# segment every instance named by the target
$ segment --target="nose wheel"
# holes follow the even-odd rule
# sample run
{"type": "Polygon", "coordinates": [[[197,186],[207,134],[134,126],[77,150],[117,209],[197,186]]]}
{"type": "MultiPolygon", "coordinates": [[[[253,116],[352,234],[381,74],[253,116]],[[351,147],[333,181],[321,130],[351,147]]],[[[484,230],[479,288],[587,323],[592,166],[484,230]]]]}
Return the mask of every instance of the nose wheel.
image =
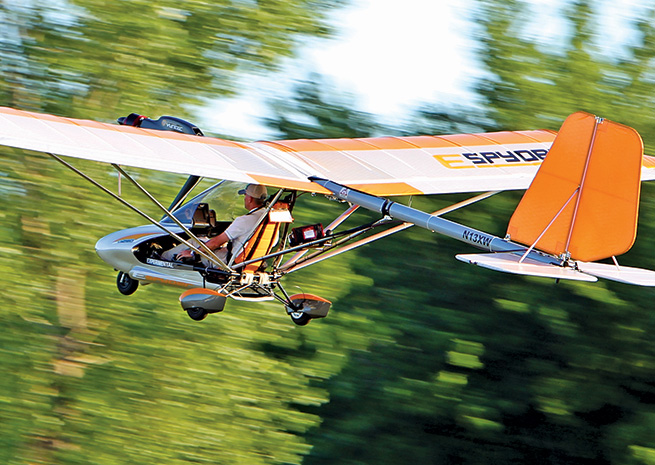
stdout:
{"type": "Polygon", "coordinates": [[[139,285],[139,281],[132,278],[126,273],[120,271],[117,276],[117,287],[120,293],[124,295],[130,295],[134,293],[137,289],[139,285]]]}

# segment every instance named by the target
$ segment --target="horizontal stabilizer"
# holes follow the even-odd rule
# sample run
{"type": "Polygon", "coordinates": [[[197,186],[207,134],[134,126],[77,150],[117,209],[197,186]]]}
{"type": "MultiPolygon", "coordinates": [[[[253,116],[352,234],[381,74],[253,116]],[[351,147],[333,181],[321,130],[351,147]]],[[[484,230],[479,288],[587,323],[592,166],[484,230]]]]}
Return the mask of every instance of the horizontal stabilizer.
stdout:
{"type": "Polygon", "coordinates": [[[493,270],[516,274],[557,279],[564,279],[593,282],[597,281],[596,277],[582,273],[573,269],[539,262],[528,258],[519,263],[521,257],[510,253],[484,253],[482,254],[462,254],[455,256],[458,260],[493,270]]]}
{"type": "Polygon", "coordinates": [[[637,268],[628,267],[609,264],[577,262],[578,269],[584,273],[601,278],[629,284],[644,286],[655,286],[655,271],[637,268]]]}

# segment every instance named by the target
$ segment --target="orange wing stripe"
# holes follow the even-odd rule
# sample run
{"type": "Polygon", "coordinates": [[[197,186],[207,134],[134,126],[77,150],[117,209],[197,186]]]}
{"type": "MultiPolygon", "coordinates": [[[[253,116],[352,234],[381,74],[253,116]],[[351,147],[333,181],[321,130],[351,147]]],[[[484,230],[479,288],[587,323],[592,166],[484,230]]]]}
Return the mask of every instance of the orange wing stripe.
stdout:
{"type": "Polygon", "coordinates": [[[460,134],[440,136],[381,137],[375,138],[346,139],[290,140],[263,142],[284,150],[300,152],[331,151],[386,150],[417,148],[440,148],[458,146],[480,146],[502,144],[511,144],[537,142],[549,143],[556,137],[552,131],[540,130],[533,131],[509,131],[479,134],[460,134]]]}
{"type": "Polygon", "coordinates": [[[651,156],[648,156],[644,155],[643,157],[643,161],[642,163],[644,167],[649,168],[655,168],[655,157],[651,156]]]}
{"type": "Polygon", "coordinates": [[[348,187],[368,193],[373,195],[384,196],[420,195],[424,193],[406,183],[398,182],[392,182],[390,183],[382,183],[350,184],[348,187]]]}

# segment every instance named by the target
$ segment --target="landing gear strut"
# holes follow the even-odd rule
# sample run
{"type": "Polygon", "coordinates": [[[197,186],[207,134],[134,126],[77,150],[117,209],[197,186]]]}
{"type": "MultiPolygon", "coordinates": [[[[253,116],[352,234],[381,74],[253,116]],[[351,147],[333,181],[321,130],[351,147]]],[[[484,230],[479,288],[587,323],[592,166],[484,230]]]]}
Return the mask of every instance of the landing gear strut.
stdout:
{"type": "Polygon", "coordinates": [[[292,320],[296,325],[303,326],[308,324],[311,319],[318,318],[322,318],[327,316],[331,303],[325,299],[311,294],[298,294],[290,296],[286,306],[286,310],[292,320]]]}

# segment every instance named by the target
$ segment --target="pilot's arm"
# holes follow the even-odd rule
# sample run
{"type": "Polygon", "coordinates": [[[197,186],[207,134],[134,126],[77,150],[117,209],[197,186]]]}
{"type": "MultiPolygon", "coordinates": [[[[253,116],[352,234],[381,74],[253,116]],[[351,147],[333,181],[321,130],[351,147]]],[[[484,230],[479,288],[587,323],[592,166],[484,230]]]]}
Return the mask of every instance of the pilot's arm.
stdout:
{"type": "MultiPolygon", "coordinates": [[[[215,250],[226,244],[230,240],[228,235],[224,232],[217,236],[213,237],[204,244],[211,250],[215,250]]],[[[186,249],[177,254],[178,259],[191,257],[193,252],[189,249],[186,249]]]]}

